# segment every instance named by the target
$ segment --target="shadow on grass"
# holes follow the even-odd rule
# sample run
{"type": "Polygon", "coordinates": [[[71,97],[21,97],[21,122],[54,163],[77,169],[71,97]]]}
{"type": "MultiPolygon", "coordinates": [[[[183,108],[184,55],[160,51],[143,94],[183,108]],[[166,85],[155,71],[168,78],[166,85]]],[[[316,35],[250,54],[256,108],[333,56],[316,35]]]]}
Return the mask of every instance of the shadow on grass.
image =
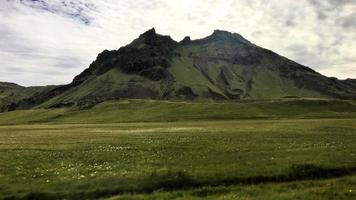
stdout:
{"type": "MultiPolygon", "coordinates": [[[[355,174],[356,172],[356,167],[348,168],[344,167],[338,168],[328,168],[308,164],[304,165],[295,165],[291,166],[288,173],[274,176],[258,176],[242,178],[236,178],[216,180],[206,181],[202,181],[195,179],[186,172],[184,171],[176,171],[156,172],[135,182],[127,185],[117,186],[113,185],[112,188],[105,189],[88,192],[77,192],[65,194],[57,193],[34,192],[22,197],[15,197],[15,196],[6,198],[6,200],[12,200],[16,199],[29,200],[66,199],[96,199],[102,197],[107,197],[127,193],[151,193],[158,190],[164,190],[168,191],[177,190],[185,190],[208,186],[216,187],[217,186],[245,185],[269,183],[279,183],[306,180],[316,180],[340,177],[355,174]]],[[[209,195],[202,192],[199,196],[209,195]]]]}

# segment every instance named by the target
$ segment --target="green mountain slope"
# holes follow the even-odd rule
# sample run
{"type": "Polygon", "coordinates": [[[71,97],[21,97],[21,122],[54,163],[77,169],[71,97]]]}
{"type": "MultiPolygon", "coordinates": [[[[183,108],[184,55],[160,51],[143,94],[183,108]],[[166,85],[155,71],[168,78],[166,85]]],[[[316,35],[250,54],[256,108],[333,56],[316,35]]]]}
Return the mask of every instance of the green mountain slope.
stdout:
{"type": "MultiPolygon", "coordinates": [[[[119,49],[110,51],[106,50],[99,54],[96,60],[85,70],[74,78],[73,82],[67,85],[51,88],[30,97],[33,107],[47,107],[80,106],[84,107],[91,106],[103,101],[115,99],[156,99],[209,101],[218,100],[264,99],[308,97],[323,98],[356,99],[356,85],[355,80],[348,79],[343,81],[326,77],[307,67],[303,66],[266,49],[257,46],[235,33],[217,30],[211,35],[205,38],[197,40],[191,40],[188,36],[180,42],[176,42],[169,37],[157,34],[153,28],[144,33],[130,44],[119,49]]],[[[26,107],[21,103],[17,103],[17,108],[26,107]]]]}

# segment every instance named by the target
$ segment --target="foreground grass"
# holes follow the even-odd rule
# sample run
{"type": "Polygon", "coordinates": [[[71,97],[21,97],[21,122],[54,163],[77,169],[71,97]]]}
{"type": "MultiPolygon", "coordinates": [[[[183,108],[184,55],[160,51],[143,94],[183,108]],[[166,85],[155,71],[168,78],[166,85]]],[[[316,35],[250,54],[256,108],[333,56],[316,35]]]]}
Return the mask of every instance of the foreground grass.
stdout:
{"type": "Polygon", "coordinates": [[[222,121],[198,121],[154,123],[76,124],[48,124],[6,125],[0,126],[0,198],[17,199],[72,199],[113,197],[120,199],[197,199],[202,198],[219,199],[264,199],[268,197],[272,199],[293,199],[292,197],[315,199],[353,199],[355,190],[356,142],[356,119],[305,119],[222,121]],[[138,195],[129,195],[134,192],[138,195]]]}
{"type": "Polygon", "coordinates": [[[323,200],[328,199],[332,200],[337,199],[356,199],[356,176],[349,176],[342,178],[312,181],[303,181],[287,183],[266,184],[250,185],[223,186],[198,188],[190,190],[168,191],[158,191],[148,194],[125,194],[112,197],[106,200],[152,200],[156,199],[177,200],[200,200],[204,199],[213,200],[217,199],[246,200],[277,200],[281,199],[286,200],[293,200],[297,199],[308,200],[323,200]]]}

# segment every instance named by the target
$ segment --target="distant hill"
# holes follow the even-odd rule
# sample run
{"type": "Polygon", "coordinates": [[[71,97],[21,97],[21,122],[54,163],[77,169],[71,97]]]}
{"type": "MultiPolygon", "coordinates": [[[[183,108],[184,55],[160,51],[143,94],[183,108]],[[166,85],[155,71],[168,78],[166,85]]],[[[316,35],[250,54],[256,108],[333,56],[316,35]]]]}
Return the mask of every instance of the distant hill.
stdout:
{"type": "Polygon", "coordinates": [[[85,70],[74,78],[73,82],[67,85],[57,86],[26,88],[14,84],[4,83],[0,84],[0,105],[3,111],[37,106],[41,107],[88,106],[107,100],[127,98],[138,99],[200,100],[230,100],[253,99],[297,98],[306,97],[348,99],[356,99],[356,79],[340,80],[324,76],[311,69],[279,55],[269,50],[259,47],[245,39],[238,34],[225,31],[217,30],[211,35],[205,38],[197,40],[191,40],[188,36],[178,43],[169,37],[157,34],[154,28],[141,35],[130,44],[119,49],[110,51],[106,50],[99,54],[96,60],[85,70]],[[27,95],[22,95],[23,91],[27,95]]]}
{"type": "Polygon", "coordinates": [[[14,83],[2,82],[0,82],[0,112],[9,111],[17,109],[26,109],[31,108],[42,103],[43,102],[42,98],[45,96],[52,90],[59,86],[43,86],[29,87],[25,87],[18,85],[14,83]]]}

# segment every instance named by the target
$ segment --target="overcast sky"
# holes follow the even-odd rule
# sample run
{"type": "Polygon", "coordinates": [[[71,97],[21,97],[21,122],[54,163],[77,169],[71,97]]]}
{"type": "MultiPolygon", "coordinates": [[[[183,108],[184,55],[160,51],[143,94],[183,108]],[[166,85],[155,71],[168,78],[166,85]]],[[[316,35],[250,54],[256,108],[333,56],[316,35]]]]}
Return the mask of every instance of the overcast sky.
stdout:
{"type": "Polygon", "coordinates": [[[257,45],[270,49],[282,55],[312,68],[325,75],[341,78],[356,78],[356,0],[204,0],[75,0],[0,0],[0,81],[15,82],[26,86],[33,85],[62,84],[69,83],[73,77],[85,69],[103,49],[116,49],[128,43],[150,28],[155,27],[158,33],[171,36],[178,41],[189,35],[193,39],[209,36],[215,28],[238,33],[257,45]]]}

